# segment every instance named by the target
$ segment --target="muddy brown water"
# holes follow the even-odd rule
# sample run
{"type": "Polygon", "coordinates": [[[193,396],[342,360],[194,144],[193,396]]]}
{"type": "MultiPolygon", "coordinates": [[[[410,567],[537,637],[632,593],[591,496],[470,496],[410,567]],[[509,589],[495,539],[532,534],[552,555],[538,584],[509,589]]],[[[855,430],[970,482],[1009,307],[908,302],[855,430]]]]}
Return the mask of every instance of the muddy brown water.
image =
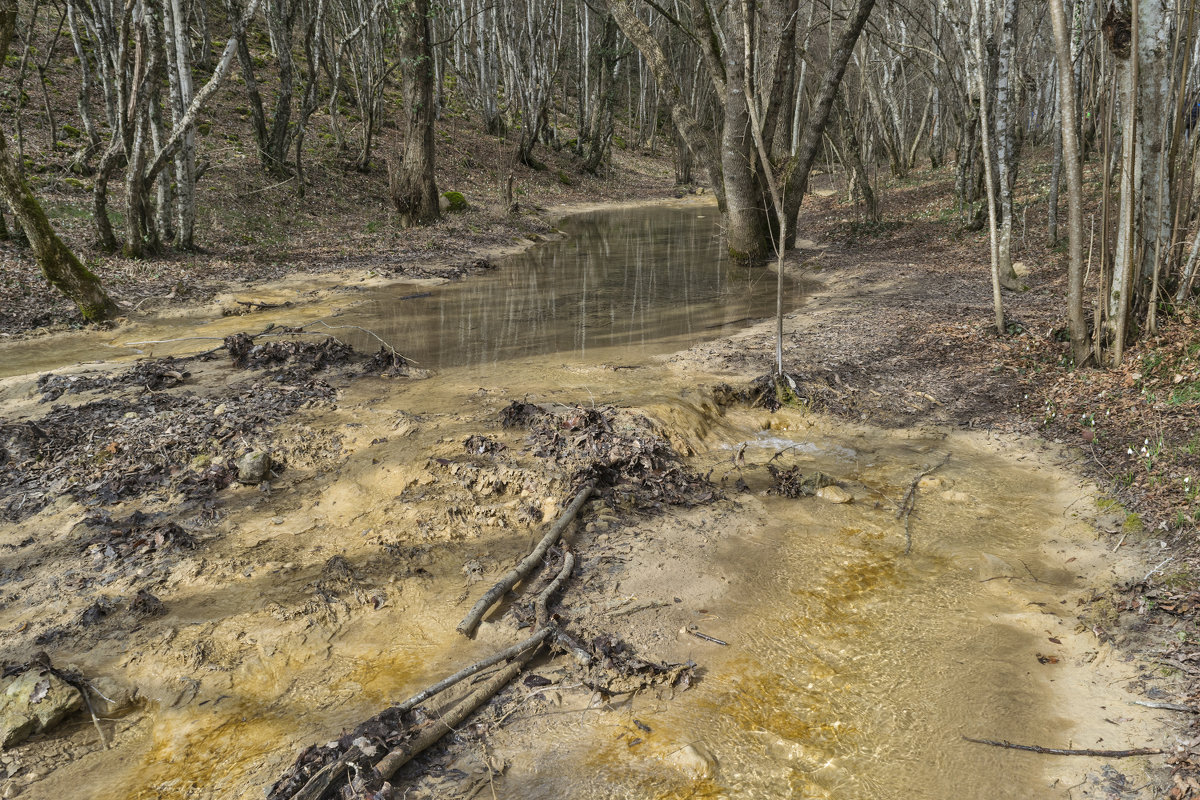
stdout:
{"type": "MultiPolygon", "coordinates": [[[[170,613],[134,647],[117,639],[61,658],[86,674],[120,675],[147,699],[140,712],[107,723],[114,750],[102,750],[86,722],[17,754],[38,778],[21,784],[23,798],[92,797],[259,798],[303,746],[332,739],[357,722],[513,639],[506,623],[488,623],[472,643],[453,632],[473,598],[530,545],[531,530],[428,525],[441,477],[427,469],[431,455],[451,452],[470,433],[496,434],[497,411],[515,398],[566,404],[609,403],[642,410],[693,451],[691,464],[725,486],[729,499],[712,506],[625,519],[620,527],[572,534],[578,552],[610,554],[609,570],[564,595],[564,615],[595,618],[624,632],[648,658],[698,663],[700,680],[689,692],[603,699],[569,681],[552,692],[518,687],[520,703],[493,737],[492,750],[509,768],[475,790],[508,798],[1061,798],[1090,774],[1080,761],[991,749],[962,742],[962,734],[1075,747],[1153,746],[1161,713],[1133,706],[1123,687],[1137,675],[1074,620],[1078,598],[1138,567],[1096,541],[1094,495],[1051,456],[1025,443],[935,430],[885,431],[801,413],[720,412],[696,386],[748,377],[706,374],[654,356],[710,338],[773,307],[773,279],[758,300],[746,300],[746,278],[721,266],[704,279],[655,273],[653,248],[694,264],[718,251],[708,210],[592,215],[566,223],[571,230],[590,231],[631,294],[615,300],[573,239],[535,248],[523,267],[425,298],[365,304],[353,321],[413,342],[409,355],[440,370],[423,382],[359,382],[347,389],[339,410],[315,421],[345,431],[349,457],[334,473],[298,477],[265,498],[251,488],[233,489],[210,564],[172,577],[158,590],[170,613]],[[383,606],[311,621],[285,612],[310,598],[314,579],[332,552],[366,570],[378,539],[433,548],[422,575],[382,580],[383,606]],[[834,475],[854,498],[850,504],[766,496],[766,462],[834,475]],[[950,459],[920,486],[911,555],[894,508],[916,474],[946,456],[950,459]],[[566,265],[591,287],[561,285],[545,273],[566,265]],[[658,216],[673,217],[683,230],[654,245],[658,216]],[[465,585],[463,562],[482,561],[488,581],[465,585]],[[518,298],[490,306],[506,284],[516,284],[518,298]],[[722,647],[689,634],[690,626],[729,643],[722,647]],[[442,334],[417,341],[437,320],[449,321],[442,334]],[[403,500],[429,491],[428,508],[403,500]],[[619,236],[604,232],[613,218],[624,226],[619,236]],[[533,354],[521,331],[541,338],[533,354]],[[706,767],[692,751],[712,755],[706,767]]],[[[168,327],[177,337],[256,327],[272,314],[168,327]]],[[[47,611],[14,604],[0,609],[0,630],[47,611]]],[[[70,528],[71,509],[52,509],[48,524],[70,528]]],[[[287,309],[287,318],[323,316],[325,307],[287,309]]],[[[487,502],[525,503],[518,486],[487,502]]],[[[443,796],[467,796],[461,785],[443,796]]]]}
{"type": "MultiPolygon", "coordinates": [[[[653,206],[572,215],[559,224],[566,236],[501,259],[497,269],[462,282],[437,285],[397,283],[335,300],[212,320],[158,318],[125,327],[115,333],[89,332],[0,344],[0,378],[92,360],[187,353],[205,350],[230,333],[278,324],[303,324],[321,320],[331,327],[318,328],[373,353],[382,338],[425,370],[471,365],[485,374],[516,358],[554,354],[569,361],[632,360],[687,347],[775,315],[777,278],[769,270],[731,265],[720,237],[720,216],[712,205],[691,203],[680,206],[653,206]]],[[[786,279],[783,302],[789,311],[802,301],[803,283],[786,279]]],[[[282,302],[267,290],[239,292],[250,300],[282,302]]]]}
{"type": "MultiPolygon", "coordinates": [[[[577,361],[619,353],[628,360],[687,346],[775,314],[775,274],[759,268],[739,268],[730,263],[721,237],[717,210],[701,205],[683,208],[649,207],[573,215],[559,225],[568,237],[541,245],[504,261],[498,270],[453,286],[378,294],[347,317],[379,334],[426,369],[470,365],[487,369],[515,358],[551,354],[577,361]]],[[[784,303],[789,310],[800,300],[801,286],[786,281],[784,303]]]]}

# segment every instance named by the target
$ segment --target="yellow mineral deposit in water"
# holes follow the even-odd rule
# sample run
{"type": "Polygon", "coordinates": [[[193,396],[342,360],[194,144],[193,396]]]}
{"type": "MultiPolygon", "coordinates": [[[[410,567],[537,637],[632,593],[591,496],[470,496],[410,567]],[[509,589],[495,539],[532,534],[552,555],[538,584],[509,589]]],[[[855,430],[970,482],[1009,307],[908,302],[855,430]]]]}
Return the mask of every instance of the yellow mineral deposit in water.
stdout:
{"type": "Polygon", "coordinates": [[[1063,563],[1088,557],[1104,559],[1087,526],[1072,522],[1068,506],[1077,493],[1069,478],[1043,465],[1022,464],[965,435],[898,441],[885,432],[818,424],[806,441],[820,443],[810,464],[833,472],[842,451],[855,451],[862,462],[851,506],[767,497],[760,508],[762,528],[728,538],[717,560],[734,576],[724,599],[706,609],[720,630],[731,632],[729,647],[701,649],[702,679],[695,688],[666,702],[645,696],[606,713],[591,712],[560,728],[554,747],[520,758],[506,779],[514,797],[550,797],[910,798],[1004,798],[1067,797],[1064,776],[1078,763],[965,743],[965,736],[1102,747],[1114,734],[1106,708],[1119,702],[1127,737],[1148,736],[1147,717],[1128,711],[1127,699],[1086,672],[1095,640],[1075,634],[1074,603],[1063,601],[1085,587],[1063,563]],[[893,504],[876,504],[867,484],[890,485],[897,501],[914,474],[946,453],[952,457],[919,499],[912,556],[903,556],[904,534],[893,504]],[[713,773],[699,775],[670,756],[692,743],[702,743],[713,756],[713,773]],[[1049,669],[1036,658],[1043,651],[1060,653],[1062,663],[1049,669]],[[996,562],[1015,566],[996,577],[996,562]],[[654,732],[634,730],[634,717],[654,732]]]}

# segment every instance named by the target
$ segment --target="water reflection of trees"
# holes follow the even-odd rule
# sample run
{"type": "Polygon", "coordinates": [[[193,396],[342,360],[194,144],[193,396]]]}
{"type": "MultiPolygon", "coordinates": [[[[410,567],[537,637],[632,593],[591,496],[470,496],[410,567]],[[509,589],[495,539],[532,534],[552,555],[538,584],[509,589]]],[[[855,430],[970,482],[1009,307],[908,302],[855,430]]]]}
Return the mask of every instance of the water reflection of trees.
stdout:
{"type": "Polygon", "coordinates": [[[773,314],[773,284],[762,272],[730,266],[719,237],[717,214],[682,210],[638,209],[575,217],[565,224],[571,238],[535,248],[507,262],[497,273],[434,291],[430,297],[380,304],[372,324],[400,348],[429,367],[494,363],[516,357],[550,353],[584,355],[590,350],[617,346],[639,351],[658,339],[682,337],[696,341],[726,324],[773,314]]]}

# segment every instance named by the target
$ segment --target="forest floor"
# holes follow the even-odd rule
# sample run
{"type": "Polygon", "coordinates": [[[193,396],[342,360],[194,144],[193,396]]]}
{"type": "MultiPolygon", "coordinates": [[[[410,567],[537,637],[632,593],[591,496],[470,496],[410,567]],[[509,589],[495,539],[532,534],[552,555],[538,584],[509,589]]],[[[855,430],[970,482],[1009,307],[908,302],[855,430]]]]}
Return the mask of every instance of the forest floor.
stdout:
{"type": "MultiPolygon", "coordinates": [[[[554,423],[543,430],[532,411],[534,446],[494,424],[520,388],[479,390],[477,410],[441,417],[433,408],[466,398],[465,389],[425,399],[410,369],[382,354],[372,360],[332,345],[254,349],[231,340],[206,358],[60,371],[0,381],[0,444],[10,465],[0,475],[0,510],[6,521],[0,568],[6,664],[26,664],[41,650],[92,675],[120,671],[122,684],[167,709],[186,709],[254,695],[254,671],[290,669],[279,657],[289,638],[303,642],[287,655],[302,676],[288,691],[296,705],[330,674],[304,669],[338,632],[365,664],[373,657],[398,675],[357,679],[373,691],[324,719],[350,729],[374,696],[442,665],[399,664],[374,643],[387,635],[387,617],[365,622],[368,610],[420,608],[430,626],[452,630],[462,597],[417,598],[428,575],[465,574],[468,588],[509,562],[507,546],[472,544],[492,531],[549,520],[580,476],[617,465],[627,474],[587,509],[585,579],[626,560],[624,582],[688,579],[707,570],[700,554],[683,557],[663,532],[683,518],[695,535],[714,544],[722,527],[737,524],[738,506],[710,503],[712,489],[686,461],[689,439],[712,420],[649,431],[628,411],[607,408],[591,415],[549,405],[554,423]],[[643,540],[633,552],[616,538],[635,512],[676,503],[684,515],[631,525],[643,540]],[[264,450],[287,469],[241,482],[241,457],[264,450]],[[592,450],[563,451],[554,437],[556,427],[582,437],[592,450]],[[669,553],[680,560],[665,577],[649,566],[669,553]],[[393,499],[371,510],[360,499],[373,492],[393,499]],[[84,441],[74,433],[82,414],[95,434],[84,441]],[[423,543],[404,537],[405,526],[431,534],[423,543]],[[347,530],[363,530],[362,542],[343,542],[347,530]],[[371,472],[379,461],[389,465],[387,480],[371,472]],[[264,599],[250,611],[235,608],[252,597],[264,599]]],[[[1063,454],[1055,464],[1093,479],[1102,492],[1095,518],[1102,545],[1132,553],[1134,577],[1116,585],[1091,575],[1078,618],[1084,632],[1138,666],[1126,681],[1161,687],[1162,699],[1200,708],[1200,598],[1195,528],[1200,467],[1200,337],[1186,311],[1136,347],[1123,370],[1069,370],[1061,337],[1065,256],[1028,236],[1021,252],[1028,291],[1004,295],[1011,326],[1002,338],[992,330],[985,239],[960,225],[946,173],[918,175],[885,191],[883,223],[861,223],[829,177],[816,180],[800,234],[819,246],[796,253],[789,267],[816,280],[820,288],[785,324],[785,366],[808,407],[848,423],[914,431],[936,426],[1045,440],[1063,454]]],[[[146,317],[208,306],[210,313],[242,313],[234,300],[212,306],[221,292],[250,283],[336,273],[349,284],[406,278],[466,277],[500,255],[553,233],[554,204],[668,197],[672,192],[662,161],[632,154],[610,182],[551,171],[528,177],[522,213],[513,219],[490,200],[424,231],[393,233],[374,177],[301,201],[247,167],[212,180],[250,187],[226,226],[210,225],[206,253],[140,262],[106,258],[102,275],[121,299],[146,317]],[[377,207],[376,221],[350,211],[377,207]]],[[[42,288],[24,252],[0,244],[0,333],[9,339],[53,337],[75,326],[70,308],[42,288]]],[[[662,368],[675,376],[727,375],[734,396],[773,366],[772,323],[764,323],[669,357],[662,368]]],[[[0,767],[31,796],[48,796],[76,778],[54,766],[69,753],[81,769],[102,769],[103,749],[79,726],[0,757],[0,767]]],[[[1110,772],[1094,796],[1133,798],[1173,785],[1171,797],[1200,797],[1194,729],[1175,738],[1172,780],[1157,776],[1155,788],[1120,788],[1110,772]]],[[[212,732],[285,742],[269,763],[277,775],[320,727],[311,722],[212,732]]],[[[124,706],[104,721],[113,745],[147,755],[154,737],[124,706]]],[[[629,623],[625,638],[647,649],[692,618],[668,607],[658,627],[629,623]]],[[[87,199],[45,195],[77,245],[85,236],[72,209],[87,199]]],[[[662,689],[666,678],[626,661],[619,679],[662,689]]],[[[570,598],[571,609],[605,605],[605,590],[595,585],[570,598]]],[[[185,779],[199,782],[230,755],[215,749],[185,779]]],[[[680,592],[690,609],[718,590],[705,580],[680,592]]],[[[574,617],[591,642],[605,632],[599,614],[574,617]]],[[[436,797],[452,778],[434,770],[421,790],[436,797]]],[[[139,776],[164,785],[183,778],[162,767],[139,776]]],[[[490,716],[502,720],[529,697],[509,697],[490,716]]],[[[473,774],[471,789],[486,787],[494,767],[485,762],[473,774]]],[[[435,754],[433,763],[462,764],[463,748],[435,754]]],[[[466,152],[446,158],[468,174],[466,152]]],[[[625,372],[612,372],[612,393],[618,394],[625,372]]],[[[481,655],[498,633],[474,646],[481,655]]]]}

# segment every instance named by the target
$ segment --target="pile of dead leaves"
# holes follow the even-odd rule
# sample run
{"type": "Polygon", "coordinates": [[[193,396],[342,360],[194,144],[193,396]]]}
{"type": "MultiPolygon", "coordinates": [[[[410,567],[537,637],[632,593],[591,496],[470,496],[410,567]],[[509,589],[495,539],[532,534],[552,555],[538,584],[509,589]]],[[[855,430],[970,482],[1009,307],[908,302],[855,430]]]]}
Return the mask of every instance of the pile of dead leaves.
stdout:
{"type": "Polygon", "coordinates": [[[50,373],[40,376],[38,380],[38,388],[42,393],[41,402],[52,402],[67,394],[76,394],[121,386],[140,386],[151,391],[159,391],[174,388],[184,383],[190,374],[183,366],[183,361],[177,362],[173,357],[140,361],[130,369],[115,375],[105,373],[82,375],[65,375],[50,373]]]}
{"type": "Polygon", "coordinates": [[[768,464],[767,468],[772,478],[772,486],[768,489],[769,493],[789,498],[795,498],[813,496],[822,488],[836,484],[835,479],[819,471],[806,476],[795,466],[784,469],[768,464]]]}
{"type": "Polygon", "coordinates": [[[174,550],[194,550],[198,543],[193,536],[178,525],[159,514],[153,514],[137,511],[125,518],[114,520],[105,510],[87,515],[83,522],[88,529],[95,532],[83,542],[94,566],[98,569],[111,562],[139,561],[146,557],[174,550]]]}
{"type": "Polygon", "coordinates": [[[628,644],[611,634],[601,634],[587,643],[587,649],[593,660],[590,666],[582,668],[584,672],[583,683],[593,689],[611,695],[641,691],[652,687],[673,688],[686,692],[695,678],[695,663],[664,664],[647,660],[638,655],[628,644]]]}
{"type": "Polygon", "coordinates": [[[551,462],[568,475],[571,486],[594,485],[600,494],[613,498],[617,504],[642,509],[653,509],[665,505],[693,505],[713,500],[717,496],[714,487],[701,476],[686,468],[678,454],[658,429],[645,417],[606,406],[595,408],[578,407],[560,412],[552,412],[532,404],[516,401],[500,414],[505,426],[525,424],[529,429],[527,440],[530,453],[551,462]]]}
{"type": "Polygon", "coordinates": [[[128,399],[104,398],[76,406],[55,406],[39,420],[16,423],[0,422],[0,519],[14,522],[28,517],[64,493],[87,505],[104,505],[156,492],[165,494],[179,489],[193,496],[226,487],[235,478],[231,461],[246,450],[269,448],[272,425],[305,406],[331,404],[337,392],[324,381],[311,379],[299,387],[254,381],[233,384],[225,398],[202,397],[191,394],[151,393],[128,399]]]}
{"type": "Polygon", "coordinates": [[[299,327],[270,328],[258,335],[240,333],[224,338],[224,348],[237,369],[266,369],[286,366],[295,372],[297,367],[311,373],[327,369],[332,366],[344,365],[359,357],[351,346],[331,337],[327,337],[316,342],[305,339],[294,338],[264,342],[258,341],[263,336],[309,335],[299,327]]]}

